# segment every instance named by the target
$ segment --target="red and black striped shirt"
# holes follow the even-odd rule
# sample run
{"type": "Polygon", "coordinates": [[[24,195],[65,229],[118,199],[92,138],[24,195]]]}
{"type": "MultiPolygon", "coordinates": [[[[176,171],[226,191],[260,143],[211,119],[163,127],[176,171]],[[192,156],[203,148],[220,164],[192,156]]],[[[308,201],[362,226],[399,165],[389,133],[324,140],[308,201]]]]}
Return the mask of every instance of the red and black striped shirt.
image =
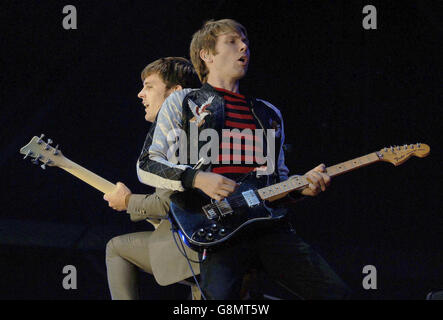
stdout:
{"type": "Polygon", "coordinates": [[[223,95],[225,102],[225,122],[219,149],[219,164],[212,164],[212,172],[226,175],[247,173],[252,171],[257,167],[262,166],[256,160],[262,161],[262,157],[256,159],[257,151],[260,156],[263,155],[262,145],[262,141],[253,134],[257,128],[251,108],[248,104],[245,96],[243,95],[219,88],[213,88],[223,95]]]}

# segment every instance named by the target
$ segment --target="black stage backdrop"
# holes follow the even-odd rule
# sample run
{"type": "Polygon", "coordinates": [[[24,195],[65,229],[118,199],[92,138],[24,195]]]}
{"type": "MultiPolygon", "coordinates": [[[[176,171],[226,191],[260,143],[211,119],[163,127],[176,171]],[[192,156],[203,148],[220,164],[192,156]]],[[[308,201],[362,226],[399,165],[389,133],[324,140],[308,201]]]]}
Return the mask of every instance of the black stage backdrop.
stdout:
{"type": "MultiPolygon", "coordinates": [[[[144,121],[144,110],[136,95],[141,88],[140,72],[149,62],[164,56],[189,56],[188,49],[192,35],[207,19],[234,18],[248,29],[251,46],[251,61],[247,77],[241,83],[241,92],[269,100],[284,114],[287,142],[293,146],[286,156],[290,172],[301,174],[322,162],[331,165],[393,145],[422,142],[431,145],[431,154],[425,159],[414,158],[397,168],[387,163],[379,163],[334,179],[328,191],[317,197],[300,202],[294,220],[297,231],[307,242],[314,246],[352,288],[356,299],[424,299],[429,291],[443,288],[441,193],[442,174],[439,164],[441,105],[441,2],[435,1],[182,1],[1,1],[1,115],[0,119],[1,155],[0,161],[2,213],[0,217],[0,299],[109,299],[104,256],[107,241],[118,234],[153,229],[147,222],[131,223],[127,215],[117,213],[109,208],[99,192],[58,168],[48,168],[44,171],[21,157],[18,150],[34,136],[43,133],[60,145],[65,156],[113,182],[123,181],[136,193],[149,193],[153,189],[138,182],[134,166],[150,124],[144,121]],[[377,10],[377,30],[363,30],[363,6],[373,4],[377,10]],[[65,30],[62,25],[64,5],[74,5],[77,10],[77,30],[65,30]],[[377,270],[377,290],[365,290],[362,285],[364,265],[374,265],[377,270]],[[63,290],[63,268],[68,264],[77,268],[77,290],[63,290]]],[[[189,289],[182,285],[159,287],[150,275],[140,273],[142,299],[187,299],[189,289]]],[[[270,283],[265,290],[285,296],[270,283]]]]}

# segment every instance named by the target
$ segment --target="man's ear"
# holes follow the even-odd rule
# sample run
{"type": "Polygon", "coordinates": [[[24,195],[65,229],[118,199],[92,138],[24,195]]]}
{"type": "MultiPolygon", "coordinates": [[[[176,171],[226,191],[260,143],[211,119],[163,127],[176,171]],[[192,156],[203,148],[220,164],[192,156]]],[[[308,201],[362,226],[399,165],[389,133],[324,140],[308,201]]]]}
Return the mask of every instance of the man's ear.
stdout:
{"type": "Polygon", "coordinates": [[[183,90],[183,87],[181,85],[177,85],[171,88],[172,92],[177,91],[183,90]]]}
{"type": "Polygon", "coordinates": [[[212,62],[212,57],[208,50],[202,49],[200,51],[200,57],[204,62],[208,63],[212,62]]]}

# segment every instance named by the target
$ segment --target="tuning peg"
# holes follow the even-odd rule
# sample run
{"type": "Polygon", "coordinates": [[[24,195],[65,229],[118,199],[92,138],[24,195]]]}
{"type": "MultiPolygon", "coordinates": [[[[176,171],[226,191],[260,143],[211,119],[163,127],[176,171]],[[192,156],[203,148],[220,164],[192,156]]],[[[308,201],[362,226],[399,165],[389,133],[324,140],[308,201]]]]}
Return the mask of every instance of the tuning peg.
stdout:
{"type": "Polygon", "coordinates": [[[43,134],[41,134],[41,135],[37,141],[37,144],[41,144],[42,142],[42,140],[45,135],[43,134]]]}
{"type": "Polygon", "coordinates": [[[384,149],[384,152],[387,152],[388,150],[386,146],[384,149]]]}
{"type": "Polygon", "coordinates": [[[23,159],[25,159],[29,156],[32,156],[32,152],[33,151],[29,150],[28,151],[24,157],[23,159]]]}
{"type": "Polygon", "coordinates": [[[404,144],[404,149],[407,150],[408,149],[408,145],[406,144],[404,144]]]}
{"type": "Polygon", "coordinates": [[[39,160],[42,156],[39,154],[38,153],[37,157],[30,161],[33,163],[37,165],[38,163],[39,165],[39,160]]]}
{"type": "Polygon", "coordinates": [[[45,170],[46,166],[47,165],[51,164],[52,161],[49,159],[47,159],[47,161],[43,163],[40,167],[44,170],[45,170]]]}
{"type": "Polygon", "coordinates": [[[419,149],[421,145],[421,144],[422,143],[418,143],[416,144],[419,149]]]}
{"type": "Polygon", "coordinates": [[[58,150],[59,146],[58,143],[53,151],[53,154],[56,155],[60,154],[59,153],[59,148],[58,150]]]}
{"type": "Polygon", "coordinates": [[[50,148],[50,144],[53,142],[51,138],[50,140],[48,137],[47,142],[45,148],[45,150],[49,150],[50,148]]]}

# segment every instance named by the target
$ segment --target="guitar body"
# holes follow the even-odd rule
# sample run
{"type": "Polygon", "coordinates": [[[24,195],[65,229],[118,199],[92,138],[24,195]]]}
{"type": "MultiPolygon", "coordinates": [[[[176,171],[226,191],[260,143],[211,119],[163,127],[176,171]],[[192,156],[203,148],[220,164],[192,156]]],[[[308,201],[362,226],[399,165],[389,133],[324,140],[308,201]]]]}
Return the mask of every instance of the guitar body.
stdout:
{"type": "Polygon", "coordinates": [[[172,216],[185,239],[186,244],[194,249],[199,250],[220,244],[232,237],[239,231],[253,222],[280,219],[285,214],[278,213],[267,206],[265,202],[257,197],[258,202],[254,202],[253,205],[249,205],[245,199],[244,192],[251,195],[251,191],[255,193],[258,188],[266,186],[267,178],[265,175],[258,179],[255,175],[248,175],[241,183],[235,192],[221,202],[213,200],[200,191],[194,190],[174,193],[171,197],[171,204],[170,208],[172,216]],[[216,212],[212,217],[210,213],[205,213],[205,209],[215,211],[220,210],[215,206],[222,205],[222,210],[226,208],[226,202],[233,211],[229,213],[216,212]]]}

